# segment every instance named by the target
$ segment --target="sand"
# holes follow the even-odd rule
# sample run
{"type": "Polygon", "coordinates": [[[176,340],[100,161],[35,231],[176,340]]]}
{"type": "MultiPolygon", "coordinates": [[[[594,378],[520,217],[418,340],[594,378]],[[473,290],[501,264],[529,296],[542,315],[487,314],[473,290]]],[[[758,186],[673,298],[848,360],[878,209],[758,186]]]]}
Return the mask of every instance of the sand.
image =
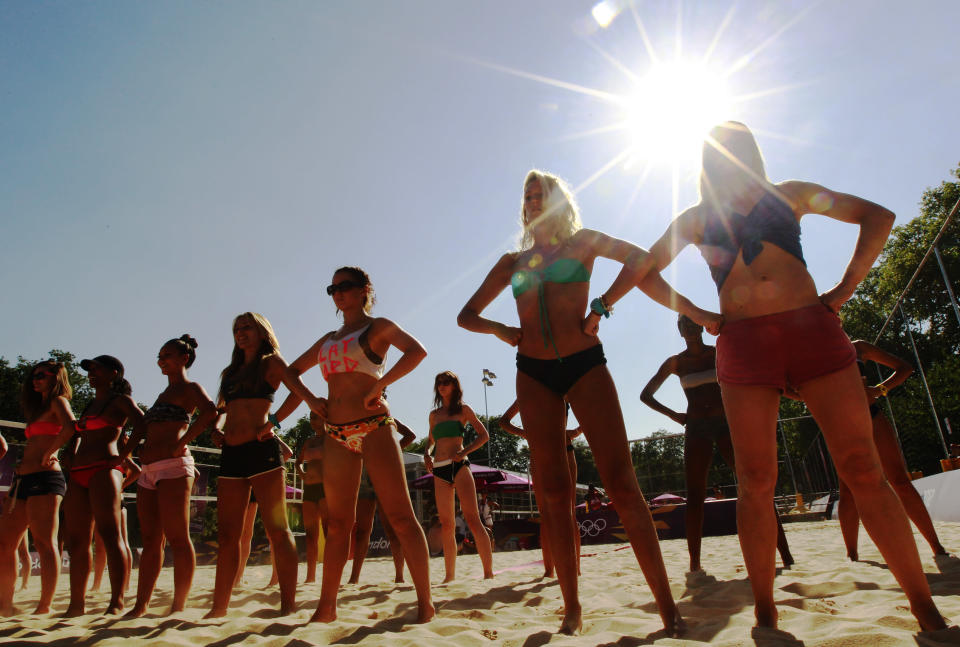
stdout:
{"type": "MultiPolygon", "coordinates": [[[[705,538],[702,561],[707,573],[686,575],[686,542],[672,539],[661,543],[674,594],[690,628],[682,639],[664,637],[651,597],[630,550],[623,545],[585,546],[580,590],[584,611],[584,631],[575,637],[557,635],[561,595],[555,579],[543,579],[538,550],[495,553],[494,567],[499,571],[494,581],[482,581],[479,559],[473,554],[459,557],[457,583],[442,586],[442,559],[430,561],[438,617],[426,625],[410,624],[417,613],[412,585],[394,585],[390,558],[368,559],[359,585],[345,585],[340,596],[340,619],[331,625],[306,625],[319,597],[319,583],[299,586],[297,613],[287,617],[277,617],[278,590],[265,588],[271,572],[268,566],[248,567],[244,585],[235,592],[227,618],[202,620],[210,601],[215,567],[198,567],[188,610],[169,618],[161,615],[172,589],[172,569],[163,570],[149,615],[132,621],[92,614],[76,619],[22,615],[0,622],[0,643],[7,645],[128,645],[149,642],[151,647],[254,644],[280,647],[333,644],[467,647],[493,645],[535,647],[542,645],[726,645],[884,646],[960,644],[960,630],[922,634],[894,580],[864,532],[860,540],[861,563],[847,561],[837,521],[788,524],[786,530],[797,565],[779,572],[774,586],[780,614],[780,632],[754,631],[750,591],[736,537],[705,538]]],[[[916,535],[928,580],[941,611],[955,622],[960,620],[960,558],[934,560],[920,536],[916,535]]],[[[960,552],[960,523],[937,523],[943,544],[960,552]]],[[[29,611],[39,594],[39,577],[32,577],[27,591],[18,593],[17,605],[29,611]]],[[[68,582],[62,575],[54,603],[54,612],[62,612],[67,606],[68,582]]],[[[102,614],[108,596],[103,591],[89,595],[87,609],[102,614]]]]}

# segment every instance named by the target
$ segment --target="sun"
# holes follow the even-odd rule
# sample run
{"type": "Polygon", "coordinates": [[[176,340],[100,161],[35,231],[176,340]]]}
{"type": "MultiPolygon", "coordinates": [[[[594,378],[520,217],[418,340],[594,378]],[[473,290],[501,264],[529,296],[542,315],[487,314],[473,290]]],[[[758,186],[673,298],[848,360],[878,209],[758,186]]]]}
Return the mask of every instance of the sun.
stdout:
{"type": "Polygon", "coordinates": [[[623,119],[630,147],[629,162],[669,162],[676,163],[698,159],[704,139],[710,128],[731,117],[734,103],[722,73],[701,62],[676,61],[656,63],[637,81],[634,88],[625,96],[623,104],[623,119]]]}

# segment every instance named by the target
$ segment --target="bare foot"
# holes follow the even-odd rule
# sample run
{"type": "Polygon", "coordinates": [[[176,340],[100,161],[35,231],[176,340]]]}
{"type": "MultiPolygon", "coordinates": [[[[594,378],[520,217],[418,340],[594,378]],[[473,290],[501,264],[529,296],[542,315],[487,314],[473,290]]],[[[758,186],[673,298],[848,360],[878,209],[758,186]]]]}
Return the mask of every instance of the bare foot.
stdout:
{"type": "Polygon", "coordinates": [[[442,582],[442,584],[446,584],[455,581],[455,576],[447,576],[442,582]]]}
{"type": "Polygon", "coordinates": [[[494,577],[494,573],[491,569],[491,571],[485,572],[484,575],[484,579],[493,579],[494,577]]]}
{"type": "Polygon", "coordinates": [[[558,632],[566,635],[578,635],[582,627],[582,611],[579,605],[575,609],[565,610],[564,617],[558,632]]]}
{"type": "Polygon", "coordinates": [[[271,578],[267,585],[269,587],[273,587],[278,585],[278,579],[276,578],[271,578]]]}
{"type": "Polygon", "coordinates": [[[5,617],[10,617],[14,615],[17,615],[17,611],[15,607],[11,604],[4,606],[0,609],[0,616],[5,617]]]}
{"type": "Polygon", "coordinates": [[[352,578],[350,578],[347,583],[350,584],[358,584],[358,579],[352,578]]]}
{"type": "Polygon", "coordinates": [[[857,562],[859,561],[857,552],[849,552],[847,556],[852,562],[857,562]]]}
{"type": "Polygon", "coordinates": [[[146,605],[136,604],[133,608],[124,615],[124,619],[130,619],[142,617],[146,612],[146,605]]]}
{"type": "Polygon", "coordinates": [[[555,577],[555,573],[552,569],[550,570],[545,570],[543,576],[543,578],[551,578],[555,577]]]}
{"type": "Polygon", "coordinates": [[[309,577],[303,581],[304,584],[308,584],[315,583],[316,581],[315,577],[309,577]]]}
{"type": "Polygon", "coordinates": [[[318,605],[318,607],[308,622],[328,623],[337,620],[337,614],[335,606],[332,608],[325,608],[324,606],[318,605]]]}
{"type": "Polygon", "coordinates": [[[664,629],[667,635],[667,636],[676,638],[681,636],[686,632],[687,626],[685,622],[679,613],[679,610],[675,608],[675,613],[673,619],[669,622],[665,624],[664,629]]]}
{"type": "Polygon", "coordinates": [[[105,611],[103,615],[117,615],[121,614],[124,608],[123,602],[112,603],[105,611]]]}
{"type": "Polygon", "coordinates": [[[227,615],[227,609],[217,609],[215,608],[210,610],[207,614],[203,616],[203,619],[210,619],[223,617],[227,615]]]}
{"type": "Polygon", "coordinates": [[[76,617],[81,616],[85,614],[85,607],[81,605],[75,605],[77,606],[71,604],[67,609],[62,616],[63,618],[76,617]]]}
{"type": "Polygon", "coordinates": [[[784,568],[789,568],[796,562],[792,555],[789,551],[781,554],[781,559],[784,565],[784,568]]]}
{"type": "Polygon", "coordinates": [[[435,609],[431,601],[428,601],[423,604],[418,604],[418,615],[416,623],[421,624],[431,621],[435,616],[435,609]]]}
{"type": "Polygon", "coordinates": [[[911,607],[911,611],[917,619],[922,631],[936,631],[944,629],[948,626],[945,618],[939,612],[932,603],[930,609],[926,609],[921,613],[911,607]]]}
{"type": "Polygon", "coordinates": [[[775,605],[771,603],[768,609],[758,604],[755,607],[756,627],[762,627],[776,629],[778,620],[778,614],[776,610],[775,605]]]}
{"type": "Polygon", "coordinates": [[[50,605],[38,605],[36,609],[31,613],[34,615],[42,615],[50,613],[50,605]]]}
{"type": "Polygon", "coordinates": [[[404,583],[404,580],[402,575],[399,575],[395,577],[395,583],[404,583]]]}

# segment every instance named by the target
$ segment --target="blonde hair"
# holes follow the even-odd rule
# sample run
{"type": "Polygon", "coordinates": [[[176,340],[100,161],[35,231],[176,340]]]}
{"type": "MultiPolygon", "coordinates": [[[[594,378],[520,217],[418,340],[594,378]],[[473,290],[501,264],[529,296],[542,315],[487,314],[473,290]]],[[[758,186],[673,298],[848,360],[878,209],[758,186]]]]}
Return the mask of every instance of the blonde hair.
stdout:
{"type": "MultiPolygon", "coordinates": [[[[572,191],[569,186],[562,178],[545,171],[534,169],[528,172],[523,183],[523,193],[534,180],[538,182],[543,193],[543,213],[537,220],[553,218],[559,222],[558,235],[561,240],[567,240],[582,228],[578,207],[572,191]]],[[[521,201],[520,222],[522,229],[518,246],[521,251],[531,248],[534,242],[533,228],[534,222],[526,222],[524,201],[522,197],[521,201]]]]}
{"type": "Polygon", "coordinates": [[[72,398],[72,389],[69,383],[68,373],[64,364],[53,360],[46,360],[35,364],[27,374],[21,388],[21,404],[27,423],[31,422],[39,418],[48,410],[53,399],[60,396],[64,396],[68,399],[72,398]],[[54,375],[53,383],[48,393],[38,393],[33,387],[33,377],[37,370],[43,368],[49,369],[54,375]]]}
{"type": "Polygon", "coordinates": [[[218,399],[222,403],[224,394],[223,386],[226,381],[242,372],[246,373],[239,382],[243,387],[255,388],[265,383],[261,368],[263,360],[275,354],[279,354],[279,344],[270,322],[261,314],[253,312],[244,312],[235,317],[232,328],[234,332],[239,321],[244,318],[250,318],[258,330],[262,338],[257,358],[247,370],[243,366],[245,357],[242,349],[235,343],[231,358],[231,363],[221,372],[221,382],[218,399]]]}
{"type": "Polygon", "coordinates": [[[703,145],[702,158],[702,169],[699,183],[700,201],[718,202],[718,195],[737,193],[737,189],[754,184],[769,185],[765,170],[763,157],[753,134],[745,124],[733,121],[727,121],[712,128],[703,145]]]}

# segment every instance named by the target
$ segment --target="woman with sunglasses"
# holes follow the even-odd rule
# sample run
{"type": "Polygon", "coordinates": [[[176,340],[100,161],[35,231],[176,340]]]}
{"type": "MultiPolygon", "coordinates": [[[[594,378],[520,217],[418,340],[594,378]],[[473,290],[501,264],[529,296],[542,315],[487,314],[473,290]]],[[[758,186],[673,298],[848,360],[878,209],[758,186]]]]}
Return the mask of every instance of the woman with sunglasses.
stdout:
{"type": "Polygon", "coordinates": [[[143,466],[138,480],[137,509],[144,549],[140,561],[136,604],[125,616],[138,617],[145,614],[162,566],[165,542],[169,541],[173,553],[174,571],[174,593],[168,614],[183,611],[191,587],[196,564],[194,548],[189,535],[190,496],[196,472],[193,457],[187,448],[188,444],[211,425],[217,416],[216,406],[200,384],[188,380],[187,371],[195,362],[197,341],[187,334],[162,344],[157,357],[157,365],[168,380],[168,386],[146,413],[142,424],[135,429],[123,453],[128,455],[146,438],[139,451],[143,466]],[[191,417],[194,412],[198,414],[191,424],[191,417]]]}
{"type": "Polygon", "coordinates": [[[259,313],[245,312],[236,317],[232,326],[234,341],[231,363],[222,371],[219,395],[220,411],[225,413],[223,427],[216,429],[215,440],[222,444],[221,464],[217,487],[218,552],[212,608],[204,618],[214,618],[226,615],[240,564],[241,540],[245,517],[252,490],[258,503],[264,527],[270,539],[280,585],[280,614],[285,615],[295,612],[295,602],[298,558],[287,520],[284,460],[280,443],[273,430],[280,427],[278,418],[269,412],[275,393],[281,382],[300,400],[305,400],[312,410],[322,412],[325,404],[311,393],[297,376],[288,371],[270,322],[259,313]]]}
{"type": "MultiPolygon", "coordinates": [[[[344,321],[340,328],[325,335],[290,365],[289,372],[297,377],[318,364],[328,385],[329,393],[324,412],[326,437],[323,460],[323,481],[329,513],[320,602],[310,621],[331,622],[337,618],[337,596],[355,522],[356,504],[362,465],[366,468],[382,508],[398,536],[417,592],[418,604],[417,622],[428,622],[436,613],[431,600],[427,545],[423,531],[416,519],[408,491],[400,448],[394,435],[396,426],[383,395],[385,388],[414,369],[426,355],[426,351],[416,339],[391,320],[370,316],[374,300],[373,288],[368,275],[360,268],[344,267],[337,270],[327,291],[344,321]],[[392,345],[402,353],[400,359],[387,371],[386,354],[392,345]]],[[[279,420],[291,413],[299,403],[296,394],[292,394],[276,413],[279,420]]]]}
{"type": "MultiPolygon", "coordinates": [[[[541,508],[564,602],[561,633],[577,633],[582,626],[582,611],[577,588],[572,491],[565,453],[566,401],[570,404],[597,461],[597,467],[609,494],[616,502],[619,515],[655,599],[667,633],[677,635],[682,623],[671,593],[654,525],[631,464],[626,431],[615,387],[596,333],[601,315],[608,317],[614,304],[653,267],[644,249],[594,230],[582,229],[572,192],[561,178],[535,169],[524,178],[521,211],[522,237],[519,252],[504,254],[460,312],[457,323],[469,331],[493,335],[512,346],[518,346],[516,394],[531,453],[534,482],[540,481],[543,499],[541,508]],[[622,271],[607,292],[589,303],[590,277],[596,258],[608,258],[624,265],[622,271]],[[520,328],[483,318],[480,313],[507,287],[511,286],[520,320],[520,328]]],[[[681,299],[676,307],[685,307],[696,320],[707,320],[709,315],[681,299]]]]}
{"type": "Polygon", "coordinates": [[[65,480],[58,461],[46,461],[47,451],[63,430],[73,435],[74,417],[70,404],[72,391],[64,363],[45,361],[33,366],[22,386],[20,400],[27,425],[25,429],[26,443],[14,480],[8,492],[0,532],[0,615],[7,616],[14,614],[13,602],[16,579],[18,547],[29,529],[40,559],[41,577],[41,595],[34,614],[49,613],[60,571],[61,560],[57,539],[60,505],[66,491],[65,480]]]}
{"type": "MultiPolygon", "coordinates": [[[[660,272],[690,243],[698,247],[708,265],[717,288],[724,323],[717,342],[717,375],[735,454],[739,496],[737,510],[740,543],[753,592],[757,626],[776,628],[778,618],[774,597],[777,522],[771,504],[777,479],[776,424],[782,393],[793,388],[805,402],[825,437],[840,478],[850,487],[865,526],[909,600],[911,610],[924,631],[946,627],[931,596],[910,526],[898,497],[885,478],[875,446],[867,400],[856,364],[856,351],[842,329],[837,313],[862,281],[883,248],[896,216],[877,204],[812,183],[792,180],[774,184],[767,179],[762,155],[751,131],[742,123],[726,122],[712,129],[704,143],[699,202],[676,217],[650,251],[660,272]],[[859,226],[856,247],[839,283],[820,295],[807,269],[800,242],[800,218],[810,212],[859,226]]],[[[647,278],[661,290],[668,287],[655,271],[647,278]]]]}
{"type": "MultiPolygon", "coordinates": [[[[128,422],[136,427],[142,423],[143,413],[132,398],[130,384],[124,378],[124,369],[120,360],[108,355],[102,355],[92,359],[85,359],[79,364],[88,374],[89,383],[95,390],[94,398],[76,423],[80,441],[72,460],[69,485],[64,501],[64,520],[68,550],[71,558],[70,571],[71,598],[65,617],[85,614],[85,597],[90,568],[94,521],[103,541],[108,565],[111,589],[110,598],[106,614],[119,614],[124,608],[123,598],[129,574],[129,558],[122,539],[121,520],[121,487],[124,476],[119,442],[123,435],[122,429],[128,422]]],[[[63,430],[45,452],[44,459],[52,462],[54,453],[72,437],[74,429],[70,427],[63,430]]]]}
{"type": "Polygon", "coordinates": [[[463,393],[458,377],[452,371],[444,371],[436,376],[434,385],[435,407],[429,416],[430,429],[424,454],[425,468],[433,474],[436,507],[442,524],[445,573],[444,584],[455,580],[457,550],[455,532],[455,495],[459,497],[463,517],[473,535],[486,579],[493,578],[491,543],[479,514],[475,483],[469,467],[468,455],[488,442],[489,434],[474,412],[462,399],[463,393]],[[476,432],[476,438],[465,448],[464,443],[465,424],[470,424],[476,432]],[[431,451],[436,446],[436,457],[431,457],[431,451]]]}

